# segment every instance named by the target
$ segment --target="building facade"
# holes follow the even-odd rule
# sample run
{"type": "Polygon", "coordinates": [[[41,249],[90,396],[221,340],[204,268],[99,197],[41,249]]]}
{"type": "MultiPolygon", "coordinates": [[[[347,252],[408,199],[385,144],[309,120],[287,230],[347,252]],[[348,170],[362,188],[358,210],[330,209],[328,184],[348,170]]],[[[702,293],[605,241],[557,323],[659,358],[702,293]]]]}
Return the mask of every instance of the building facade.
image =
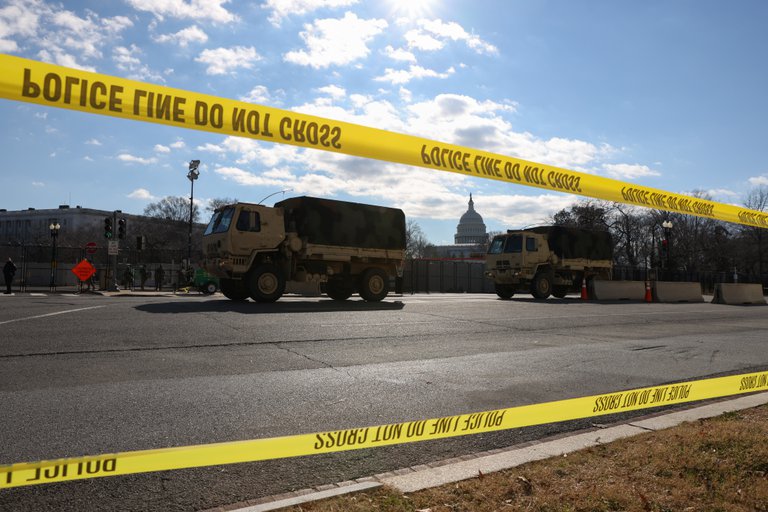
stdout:
{"type": "Polygon", "coordinates": [[[475,210],[472,195],[470,194],[467,211],[461,216],[454,237],[454,245],[435,246],[438,257],[442,258],[459,259],[479,259],[484,257],[485,251],[487,246],[488,236],[486,226],[481,215],[475,210]]]}

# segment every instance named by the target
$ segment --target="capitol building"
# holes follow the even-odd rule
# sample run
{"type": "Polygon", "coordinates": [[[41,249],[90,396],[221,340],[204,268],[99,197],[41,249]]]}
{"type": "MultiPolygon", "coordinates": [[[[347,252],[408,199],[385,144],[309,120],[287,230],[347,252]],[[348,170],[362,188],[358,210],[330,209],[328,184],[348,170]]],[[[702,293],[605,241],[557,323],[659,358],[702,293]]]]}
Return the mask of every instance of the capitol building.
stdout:
{"type": "Polygon", "coordinates": [[[454,245],[435,246],[438,257],[463,259],[472,258],[483,258],[487,246],[488,236],[485,224],[482,217],[474,208],[474,202],[470,193],[467,211],[461,216],[454,239],[454,245]]]}

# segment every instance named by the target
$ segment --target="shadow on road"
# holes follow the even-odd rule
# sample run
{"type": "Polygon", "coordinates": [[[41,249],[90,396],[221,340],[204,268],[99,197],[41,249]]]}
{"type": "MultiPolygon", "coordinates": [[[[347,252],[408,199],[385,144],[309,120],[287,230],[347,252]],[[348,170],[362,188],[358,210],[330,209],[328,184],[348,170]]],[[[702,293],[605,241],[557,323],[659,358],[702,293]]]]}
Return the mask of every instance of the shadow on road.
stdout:
{"type": "Polygon", "coordinates": [[[201,302],[176,301],[171,302],[136,305],[137,310],[150,313],[167,314],[198,313],[207,312],[230,312],[248,314],[308,313],[324,312],[357,311],[394,311],[403,309],[404,303],[400,301],[388,302],[368,302],[361,300],[338,301],[321,299],[315,300],[267,303],[258,303],[250,301],[239,302],[228,300],[213,300],[201,302]]]}

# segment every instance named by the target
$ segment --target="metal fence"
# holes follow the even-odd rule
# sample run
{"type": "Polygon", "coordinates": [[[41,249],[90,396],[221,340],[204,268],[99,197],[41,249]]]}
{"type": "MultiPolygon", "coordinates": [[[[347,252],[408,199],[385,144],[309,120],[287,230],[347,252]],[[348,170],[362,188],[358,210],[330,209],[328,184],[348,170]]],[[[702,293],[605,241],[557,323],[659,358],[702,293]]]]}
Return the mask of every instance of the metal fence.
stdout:
{"type": "MultiPolygon", "coordinates": [[[[105,249],[98,249],[94,255],[79,247],[57,247],[54,261],[52,246],[35,245],[31,246],[0,246],[0,257],[3,265],[10,256],[18,268],[13,284],[14,290],[49,289],[53,285],[58,289],[75,291],[89,286],[105,290],[114,278],[120,287],[132,289],[141,288],[141,266],[146,269],[145,288],[155,289],[155,271],[161,263],[164,270],[162,286],[168,290],[186,285],[187,279],[182,273],[182,264],[186,255],[186,250],[155,250],[149,251],[121,250],[115,275],[105,249]],[[98,270],[91,282],[81,283],[71,270],[83,259],[87,259],[98,270]],[[133,280],[127,280],[130,271],[133,280]]],[[[405,293],[494,293],[494,284],[484,276],[484,260],[424,259],[410,259],[405,262],[401,289],[405,293]]],[[[716,283],[761,283],[764,289],[768,289],[768,274],[759,275],[728,271],[695,271],[651,269],[621,266],[614,266],[613,271],[613,280],[649,280],[699,282],[704,293],[712,294],[716,283]]]]}
{"type": "Polygon", "coordinates": [[[110,283],[116,282],[121,288],[128,289],[141,288],[142,266],[146,270],[144,286],[154,290],[155,284],[155,270],[162,264],[164,271],[162,287],[175,289],[187,280],[181,273],[183,260],[186,256],[186,251],[182,250],[147,251],[121,250],[117,260],[118,264],[116,269],[112,268],[112,259],[103,248],[90,255],[83,247],[57,247],[55,253],[52,246],[35,245],[33,246],[0,246],[0,256],[3,266],[10,256],[18,269],[13,281],[13,290],[24,291],[40,289],[53,289],[65,291],[77,291],[89,288],[108,289],[110,283]],[[97,269],[93,277],[84,283],[72,272],[73,268],[85,258],[97,269]]]}
{"type": "MultiPolygon", "coordinates": [[[[407,293],[463,293],[494,293],[494,284],[484,276],[484,260],[415,259],[406,261],[403,278],[403,291],[407,293]]],[[[733,271],[698,271],[651,269],[640,267],[613,266],[613,280],[699,282],[705,295],[713,293],[716,283],[761,283],[764,290],[768,290],[768,274],[759,275],[733,271]]]]}

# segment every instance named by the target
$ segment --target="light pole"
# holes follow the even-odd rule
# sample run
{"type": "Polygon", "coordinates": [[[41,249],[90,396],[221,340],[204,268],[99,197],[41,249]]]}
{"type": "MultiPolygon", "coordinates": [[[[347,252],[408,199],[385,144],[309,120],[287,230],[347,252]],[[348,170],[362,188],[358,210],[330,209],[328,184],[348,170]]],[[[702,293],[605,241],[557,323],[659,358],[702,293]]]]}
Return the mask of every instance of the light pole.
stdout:
{"type": "Polygon", "coordinates": [[[56,259],[57,239],[61,226],[58,221],[54,219],[49,226],[49,228],[52,240],[52,253],[51,264],[50,287],[50,291],[55,291],[56,285],[56,259]]]}
{"type": "Polygon", "coordinates": [[[187,177],[190,181],[191,185],[190,204],[189,229],[188,234],[188,265],[191,266],[192,242],[193,212],[193,200],[194,182],[199,176],[199,172],[198,168],[201,160],[191,160],[189,164],[189,170],[187,177]]]}
{"type": "Polygon", "coordinates": [[[671,233],[673,224],[670,220],[666,220],[662,222],[662,227],[664,231],[664,239],[662,242],[664,249],[665,254],[666,264],[667,271],[669,271],[671,266],[671,233]]]}

